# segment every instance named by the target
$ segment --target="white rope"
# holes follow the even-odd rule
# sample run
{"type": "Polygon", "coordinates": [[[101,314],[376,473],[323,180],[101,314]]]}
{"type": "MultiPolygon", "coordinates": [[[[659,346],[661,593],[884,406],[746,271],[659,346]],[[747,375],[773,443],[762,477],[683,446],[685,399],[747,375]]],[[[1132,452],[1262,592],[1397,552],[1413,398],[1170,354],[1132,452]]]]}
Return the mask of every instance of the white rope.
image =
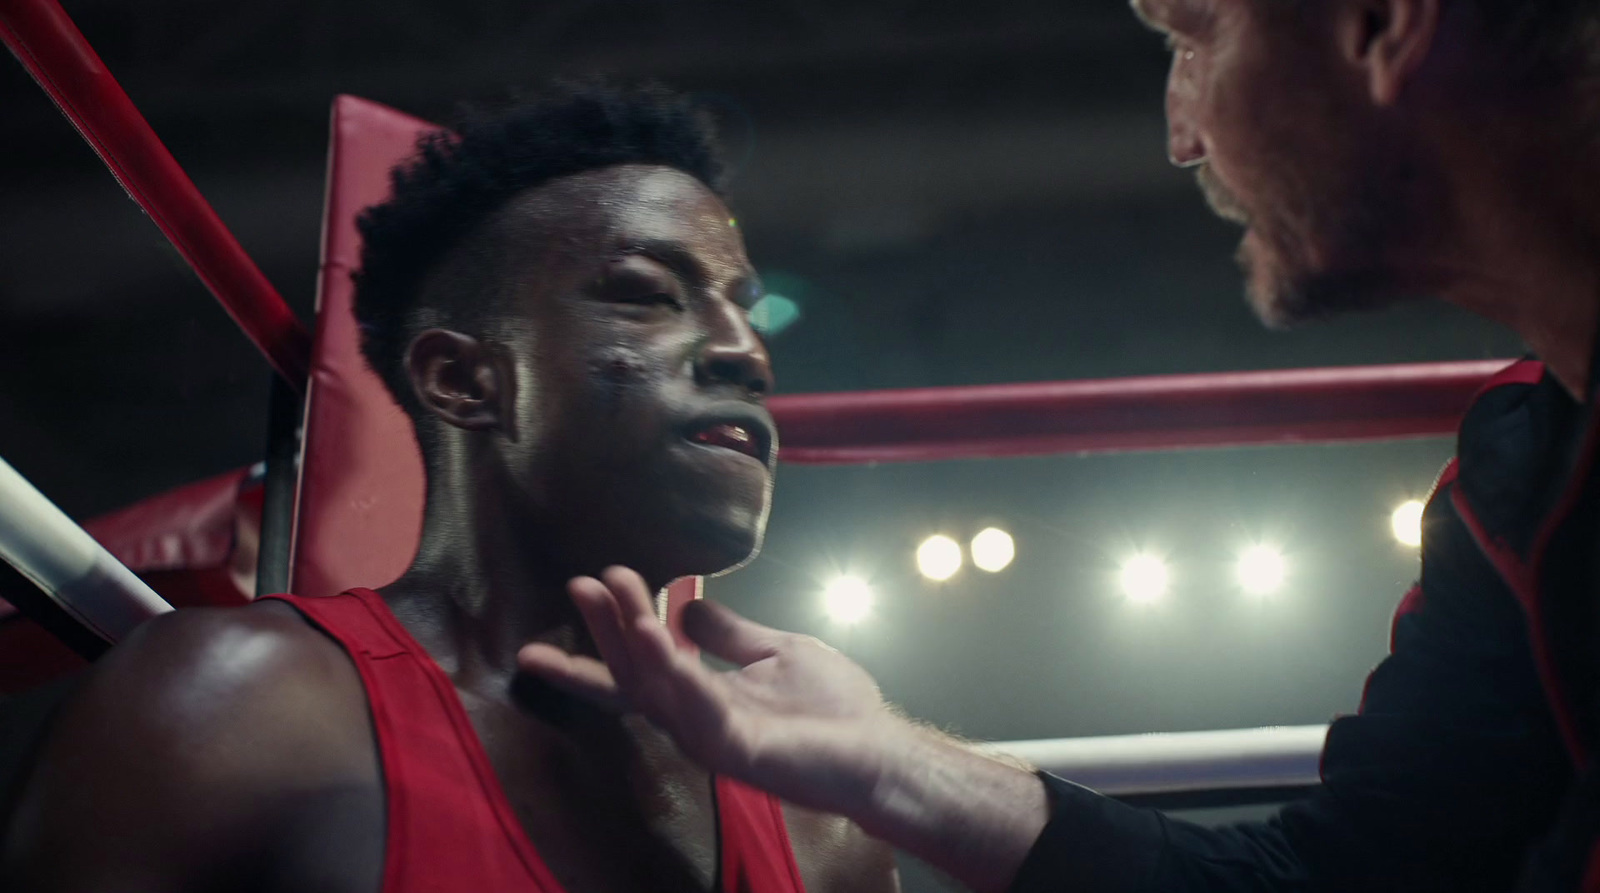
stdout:
{"type": "Polygon", "coordinates": [[[980,748],[991,753],[1009,754],[1056,775],[1111,796],[1308,786],[1318,783],[1320,758],[1327,726],[1308,726],[986,743],[980,748]]]}
{"type": "Polygon", "coordinates": [[[137,624],[173,608],[121,563],[9,465],[0,458],[0,557],[33,581],[82,624],[113,643],[126,636],[137,624]]]}

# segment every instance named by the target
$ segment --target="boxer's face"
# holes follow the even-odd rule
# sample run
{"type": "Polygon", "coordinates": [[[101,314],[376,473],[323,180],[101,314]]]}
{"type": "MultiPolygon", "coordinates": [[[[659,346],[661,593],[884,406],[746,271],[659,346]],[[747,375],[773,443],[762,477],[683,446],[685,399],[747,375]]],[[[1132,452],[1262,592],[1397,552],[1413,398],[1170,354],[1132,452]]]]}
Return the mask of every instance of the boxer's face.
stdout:
{"type": "Polygon", "coordinates": [[[1396,231],[1405,225],[1400,182],[1405,174],[1404,152],[1373,110],[1359,74],[1340,54],[1334,5],[1288,0],[1132,0],[1135,13],[1170,39],[1172,54],[1166,97],[1170,158],[1175,164],[1194,168],[1207,201],[1218,214],[1247,228],[1240,250],[1252,305],[1267,324],[1281,325],[1390,300],[1394,288],[1389,260],[1403,243],[1396,231]]]}
{"type": "Polygon", "coordinates": [[[479,479],[501,481],[529,511],[529,530],[552,540],[576,571],[595,573],[606,563],[622,563],[656,578],[717,572],[748,558],[760,544],[768,512],[777,445],[775,431],[763,402],[773,383],[768,353],[748,321],[748,308],[763,292],[729,211],[718,198],[691,176],[662,166],[619,166],[566,177],[526,192],[497,216],[494,237],[512,281],[508,311],[494,336],[504,351],[504,374],[515,382],[506,401],[510,418],[483,442],[500,473],[479,479]]]}

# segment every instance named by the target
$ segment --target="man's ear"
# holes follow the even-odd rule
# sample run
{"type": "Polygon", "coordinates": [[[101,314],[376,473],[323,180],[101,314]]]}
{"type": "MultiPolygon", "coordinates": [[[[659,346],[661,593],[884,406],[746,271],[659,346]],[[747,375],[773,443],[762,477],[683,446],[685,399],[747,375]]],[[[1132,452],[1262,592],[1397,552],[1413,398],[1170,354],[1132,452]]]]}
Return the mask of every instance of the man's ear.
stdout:
{"type": "Polygon", "coordinates": [[[1439,30],[1442,0],[1350,0],[1342,4],[1340,27],[1341,51],[1347,60],[1365,70],[1370,99],[1381,107],[1393,106],[1431,53],[1439,30]]]}
{"type": "Polygon", "coordinates": [[[511,420],[507,416],[513,382],[502,352],[482,340],[455,331],[433,328],[420,333],[410,342],[406,357],[406,369],[416,397],[424,408],[455,427],[470,430],[510,429],[511,420]]]}

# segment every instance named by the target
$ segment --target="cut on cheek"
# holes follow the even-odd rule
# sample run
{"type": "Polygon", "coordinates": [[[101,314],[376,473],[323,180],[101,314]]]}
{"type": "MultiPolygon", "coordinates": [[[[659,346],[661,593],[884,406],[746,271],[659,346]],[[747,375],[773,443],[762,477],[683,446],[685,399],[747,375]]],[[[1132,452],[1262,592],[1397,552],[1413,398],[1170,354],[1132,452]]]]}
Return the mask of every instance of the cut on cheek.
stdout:
{"type": "Polygon", "coordinates": [[[600,405],[595,408],[608,412],[618,409],[629,391],[649,380],[648,367],[636,352],[616,347],[593,358],[589,364],[589,378],[600,405]]]}
{"type": "Polygon", "coordinates": [[[641,380],[646,377],[646,365],[638,352],[623,348],[617,347],[604,351],[591,362],[591,367],[599,377],[609,381],[625,382],[641,380]]]}

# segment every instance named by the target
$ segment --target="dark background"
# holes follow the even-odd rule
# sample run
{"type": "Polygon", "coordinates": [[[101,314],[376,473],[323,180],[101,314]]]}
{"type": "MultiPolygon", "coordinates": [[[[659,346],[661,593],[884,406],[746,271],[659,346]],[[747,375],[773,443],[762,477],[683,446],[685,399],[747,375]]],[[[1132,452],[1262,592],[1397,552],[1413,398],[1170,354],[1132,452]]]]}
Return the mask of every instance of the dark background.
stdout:
{"type": "MultiPolygon", "coordinates": [[[[327,110],[334,93],[350,92],[444,121],[460,99],[494,99],[561,74],[651,76],[706,97],[720,113],[738,172],[731,193],[758,266],[802,307],[802,320],[773,342],[781,390],[792,392],[1511,356],[1516,340],[1464,315],[1425,303],[1291,333],[1266,333],[1246,309],[1231,256],[1237,234],[1206,212],[1189,178],[1165,165],[1160,103],[1166,56],[1120,2],[585,2],[294,0],[255,4],[66,0],[65,6],[191,175],[291,304],[309,319],[317,260],[327,110]]],[[[852,468],[782,468],[767,552],[749,569],[709,583],[710,593],[767,622],[821,635],[864,663],[908,712],[971,737],[1005,739],[1320,722],[1355,705],[1364,673],[1384,653],[1388,615],[1416,571],[1416,554],[1392,541],[1387,514],[1401,499],[1424,494],[1451,447],[1445,441],[852,468]],[[966,570],[942,587],[920,581],[910,559],[917,541],[933,531],[964,537],[993,522],[1015,533],[1018,560],[996,577],[966,570]],[[1244,598],[1229,576],[1235,550],[1256,538],[1279,543],[1291,557],[1290,585],[1270,600],[1244,598]],[[1166,604],[1138,610],[1114,586],[1118,562],[1139,547],[1170,558],[1175,582],[1166,604]],[[820,587],[841,570],[869,577],[879,592],[876,614],[854,629],[834,628],[820,611],[820,587]]],[[[0,63],[0,453],[77,518],[259,459],[265,441],[267,367],[16,63],[0,63]]]]}

